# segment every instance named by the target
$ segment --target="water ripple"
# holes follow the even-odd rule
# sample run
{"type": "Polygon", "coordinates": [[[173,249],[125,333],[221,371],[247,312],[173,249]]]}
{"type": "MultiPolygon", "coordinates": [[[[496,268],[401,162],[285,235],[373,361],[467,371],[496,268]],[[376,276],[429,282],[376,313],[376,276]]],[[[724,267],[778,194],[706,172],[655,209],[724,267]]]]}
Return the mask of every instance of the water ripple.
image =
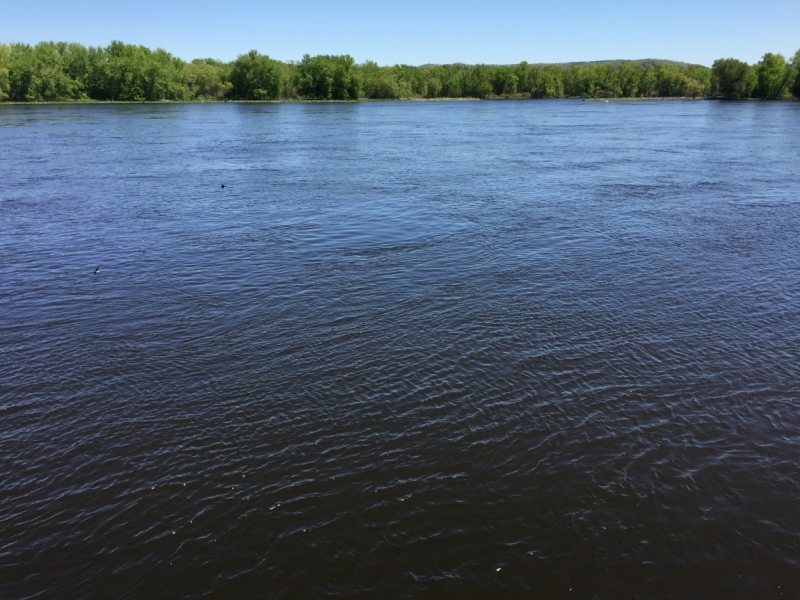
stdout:
{"type": "Polygon", "coordinates": [[[0,596],[19,597],[225,597],[630,597],[787,597],[800,587],[797,451],[800,441],[800,274],[799,131],[790,103],[695,103],[606,104],[557,102],[371,103],[352,105],[0,106],[0,397],[0,596]]]}

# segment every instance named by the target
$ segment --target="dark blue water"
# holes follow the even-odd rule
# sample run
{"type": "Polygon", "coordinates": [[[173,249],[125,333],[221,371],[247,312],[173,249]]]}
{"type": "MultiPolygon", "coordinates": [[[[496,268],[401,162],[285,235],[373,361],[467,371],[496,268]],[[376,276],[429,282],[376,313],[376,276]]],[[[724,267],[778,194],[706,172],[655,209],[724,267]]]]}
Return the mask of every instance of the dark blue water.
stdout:
{"type": "Polygon", "coordinates": [[[800,103],[775,103],[530,101],[313,105],[0,106],[0,598],[524,597],[537,598],[799,598],[800,582],[800,103]]]}

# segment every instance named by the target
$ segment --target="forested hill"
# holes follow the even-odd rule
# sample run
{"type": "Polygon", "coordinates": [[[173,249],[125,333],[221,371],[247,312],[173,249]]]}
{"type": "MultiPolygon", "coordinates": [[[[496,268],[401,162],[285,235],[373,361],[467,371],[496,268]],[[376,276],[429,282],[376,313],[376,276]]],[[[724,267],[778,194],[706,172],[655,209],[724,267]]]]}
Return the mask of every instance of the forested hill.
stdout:
{"type": "Polygon", "coordinates": [[[645,67],[650,66],[665,65],[680,68],[684,68],[692,66],[692,64],[684,62],[661,59],[656,59],[648,58],[646,59],[640,59],[628,60],[620,59],[612,60],[590,61],[563,63],[548,63],[564,68],[568,68],[576,64],[585,67],[600,65],[610,65],[616,67],[625,63],[631,63],[645,67]]]}
{"type": "Polygon", "coordinates": [[[712,68],[673,61],[650,59],[630,61],[619,60],[561,64],[471,65],[460,64],[411,66],[407,65],[380,66],[370,60],[359,64],[349,55],[305,55],[300,62],[280,62],[253,50],[228,63],[212,59],[182,60],[161,49],[156,50],[115,41],[105,47],[86,47],[76,43],[42,42],[33,46],[22,44],[0,44],[0,101],[51,101],[88,99],[114,101],[202,100],[267,100],[290,99],[339,100],[417,98],[483,98],[638,97],[643,98],[716,96],[739,99],[751,97],[773,99],[800,97],[800,50],[788,61],[780,54],[767,53],[755,66],[732,58],[716,60],[712,68]]]}
{"type": "MultiPolygon", "coordinates": [[[[556,63],[532,63],[532,66],[555,66],[563,68],[568,68],[574,65],[579,65],[585,67],[592,66],[605,65],[618,66],[625,63],[631,63],[643,66],[655,66],[660,65],[673,66],[681,68],[692,66],[692,63],[660,59],[634,59],[630,60],[622,59],[574,62],[556,63]]],[[[420,66],[420,68],[429,68],[443,65],[437,63],[428,63],[420,66]]],[[[516,65],[486,65],[494,67],[512,67],[516,65]]],[[[456,63],[456,65],[463,66],[475,66],[462,63],[456,63]]]]}

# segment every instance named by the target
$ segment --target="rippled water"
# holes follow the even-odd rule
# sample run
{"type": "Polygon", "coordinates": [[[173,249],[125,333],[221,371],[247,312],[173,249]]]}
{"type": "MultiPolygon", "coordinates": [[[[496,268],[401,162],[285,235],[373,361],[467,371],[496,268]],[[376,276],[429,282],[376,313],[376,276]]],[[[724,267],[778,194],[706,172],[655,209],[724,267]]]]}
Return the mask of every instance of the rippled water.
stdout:
{"type": "Polygon", "coordinates": [[[799,598],[800,589],[800,103],[617,103],[531,101],[266,105],[2,106],[0,118],[0,596],[11,598],[301,597],[799,598]]]}

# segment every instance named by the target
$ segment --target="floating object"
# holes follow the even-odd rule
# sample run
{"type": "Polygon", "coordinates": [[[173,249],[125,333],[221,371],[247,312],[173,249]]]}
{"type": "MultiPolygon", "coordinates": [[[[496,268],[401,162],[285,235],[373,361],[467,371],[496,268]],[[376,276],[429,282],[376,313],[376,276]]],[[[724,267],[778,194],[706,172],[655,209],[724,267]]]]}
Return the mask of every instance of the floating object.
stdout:
{"type": "Polygon", "coordinates": [[[93,274],[98,274],[100,270],[100,269],[99,265],[94,271],[93,274]]]}
{"type": "Polygon", "coordinates": [[[221,188],[224,189],[225,187],[224,183],[223,185],[222,183],[221,188]]]}

